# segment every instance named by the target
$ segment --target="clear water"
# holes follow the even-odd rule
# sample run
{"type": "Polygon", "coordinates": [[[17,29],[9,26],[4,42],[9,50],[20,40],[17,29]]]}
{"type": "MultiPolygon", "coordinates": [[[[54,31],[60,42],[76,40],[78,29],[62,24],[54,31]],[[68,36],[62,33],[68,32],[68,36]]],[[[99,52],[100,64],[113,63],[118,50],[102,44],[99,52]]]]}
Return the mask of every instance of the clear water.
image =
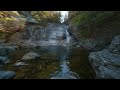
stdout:
{"type": "Polygon", "coordinates": [[[10,54],[11,60],[11,62],[4,66],[3,70],[11,70],[16,72],[16,77],[15,75],[14,79],[93,79],[94,77],[94,72],[90,64],[89,63],[88,58],[88,54],[89,54],[86,50],[78,48],[69,47],[57,46],[50,46],[48,47],[44,47],[28,48],[22,47],[18,50],[10,54]],[[23,55],[31,51],[35,52],[41,55],[41,58],[39,58],[35,60],[29,60],[24,63],[26,63],[29,65],[16,67],[12,65],[16,62],[16,61],[21,59],[23,55]]]}

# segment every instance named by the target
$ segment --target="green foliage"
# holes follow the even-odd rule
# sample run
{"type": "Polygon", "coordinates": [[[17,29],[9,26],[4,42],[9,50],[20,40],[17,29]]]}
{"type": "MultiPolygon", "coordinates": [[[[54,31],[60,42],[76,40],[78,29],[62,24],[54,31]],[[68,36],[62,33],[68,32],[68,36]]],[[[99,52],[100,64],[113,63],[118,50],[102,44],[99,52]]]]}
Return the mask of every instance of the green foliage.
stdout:
{"type": "Polygon", "coordinates": [[[31,11],[31,14],[33,18],[40,22],[40,24],[50,23],[51,22],[56,23],[60,23],[60,19],[61,15],[60,12],[54,11],[31,11]]]}
{"type": "Polygon", "coordinates": [[[89,33],[93,31],[93,29],[98,28],[100,28],[102,25],[103,27],[105,23],[106,24],[110,22],[111,18],[117,17],[120,18],[120,12],[118,11],[74,11],[76,12],[73,11],[69,13],[69,14],[73,13],[72,14],[69,19],[70,23],[72,23],[76,25],[78,28],[79,26],[80,33],[81,35],[87,37],[85,36],[90,36],[88,35],[92,33],[89,33]]]}
{"type": "Polygon", "coordinates": [[[79,26],[85,27],[89,27],[91,25],[95,25],[96,26],[102,23],[105,19],[110,17],[114,15],[114,12],[108,11],[81,11],[73,20],[72,22],[79,26]]]}
{"type": "Polygon", "coordinates": [[[0,38],[3,38],[8,37],[12,34],[16,32],[24,29],[26,21],[25,20],[26,17],[31,17],[37,20],[40,24],[41,25],[47,25],[47,24],[52,22],[53,23],[60,23],[60,21],[61,13],[56,11],[0,11],[0,38]]]}

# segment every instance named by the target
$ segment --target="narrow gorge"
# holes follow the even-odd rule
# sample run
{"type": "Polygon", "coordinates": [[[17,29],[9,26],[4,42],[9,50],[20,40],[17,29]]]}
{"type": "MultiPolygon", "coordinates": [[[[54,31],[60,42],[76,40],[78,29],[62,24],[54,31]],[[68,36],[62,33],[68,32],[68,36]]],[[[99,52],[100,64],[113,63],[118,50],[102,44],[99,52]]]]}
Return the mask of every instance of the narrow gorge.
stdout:
{"type": "Polygon", "coordinates": [[[0,51],[0,79],[57,79],[120,79],[120,67],[119,69],[120,63],[120,26],[119,22],[120,12],[107,12],[83,11],[70,11],[66,13],[69,15],[64,16],[64,22],[61,23],[61,17],[63,21],[63,17],[60,12],[54,11],[17,11],[14,14],[11,10],[7,12],[0,12],[1,18],[3,14],[7,15],[6,13],[11,12],[11,17],[7,24],[2,22],[0,24],[2,28],[9,27],[4,29],[6,30],[1,30],[0,51]],[[103,20],[107,20],[103,22],[106,24],[103,26],[101,22],[103,20]],[[11,18],[13,19],[14,16],[15,21],[12,21],[11,18]],[[6,26],[9,24],[14,24],[13,25],[6,26]],[[96,16],[96,18],[93,17],[96,16]]]}

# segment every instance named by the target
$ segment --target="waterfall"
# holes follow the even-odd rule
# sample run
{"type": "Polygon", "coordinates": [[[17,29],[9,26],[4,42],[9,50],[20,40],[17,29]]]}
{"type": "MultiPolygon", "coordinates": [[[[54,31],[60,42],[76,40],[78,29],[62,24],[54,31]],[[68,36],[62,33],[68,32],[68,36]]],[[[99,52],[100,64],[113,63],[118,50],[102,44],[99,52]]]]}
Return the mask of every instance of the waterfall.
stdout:
{"type": "Polygon", "coordinates": [[[67,45],[70,41],[70,35],[68,31],[66,29],[66,39],[67,45]]]}
{"type": "Polygon", "coordinates": [[[65,46],[69,45],[69,46],[71,45],[70,42],[72,39],[70,36],[69,32],[68,31],[68,26],[62,25],[49,25],[46,27],[42,27],[35,25],[31,25],[31,24],[27,26],[26,25],[26,29],[25,33],[26,32],[24,36],[25,40],[24,41],[24,45],[30,45],[35,44],[39,46],[43,46],[54,45],[65,46]]]}

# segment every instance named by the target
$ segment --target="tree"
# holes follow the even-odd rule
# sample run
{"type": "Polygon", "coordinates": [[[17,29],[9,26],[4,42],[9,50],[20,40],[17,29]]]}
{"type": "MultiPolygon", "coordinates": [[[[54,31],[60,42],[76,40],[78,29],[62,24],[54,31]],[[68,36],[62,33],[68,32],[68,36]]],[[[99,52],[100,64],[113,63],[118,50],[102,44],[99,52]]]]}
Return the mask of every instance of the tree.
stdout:
{"type": "Polygon", "coordinates": [[[117,23],[116,22],[120,23],[119,22],[120,15],[120,11],[70,11],[69,14],[68,18],[71,25],[72,24],[73,24],[77,26],[78,29],[79,27],[79,33],[82,35],[88,37],[86,36],[90,36],[94,33],[93,32],[97,35],[94,36],[98,35],[95,33],[100,32],[101,29],[99,28],[104,27],[105,23],[106,25],[111,23],[111,25],[116,25],[114,24],[115,22],[117,26],[117,23]]]}
{"type": "Polygon", "coordinates": [[[19,30],[23,30],[25,22],[25,21],[20,18],[19,19],[20,15],[17,11],[0,11],[0,34],[1,38],[6,38],[4,37],[9,36],[13,33],[17,32],[19,30]]]}
{"type": "Polygon", "coordinates": [[[61,16],[60,12],[54,11],[31,11],[32,17],[35,19],[41,23],[39,24],[51,23],[49,22],[58,23],[60,22],[60,18],[61,16]]]}

